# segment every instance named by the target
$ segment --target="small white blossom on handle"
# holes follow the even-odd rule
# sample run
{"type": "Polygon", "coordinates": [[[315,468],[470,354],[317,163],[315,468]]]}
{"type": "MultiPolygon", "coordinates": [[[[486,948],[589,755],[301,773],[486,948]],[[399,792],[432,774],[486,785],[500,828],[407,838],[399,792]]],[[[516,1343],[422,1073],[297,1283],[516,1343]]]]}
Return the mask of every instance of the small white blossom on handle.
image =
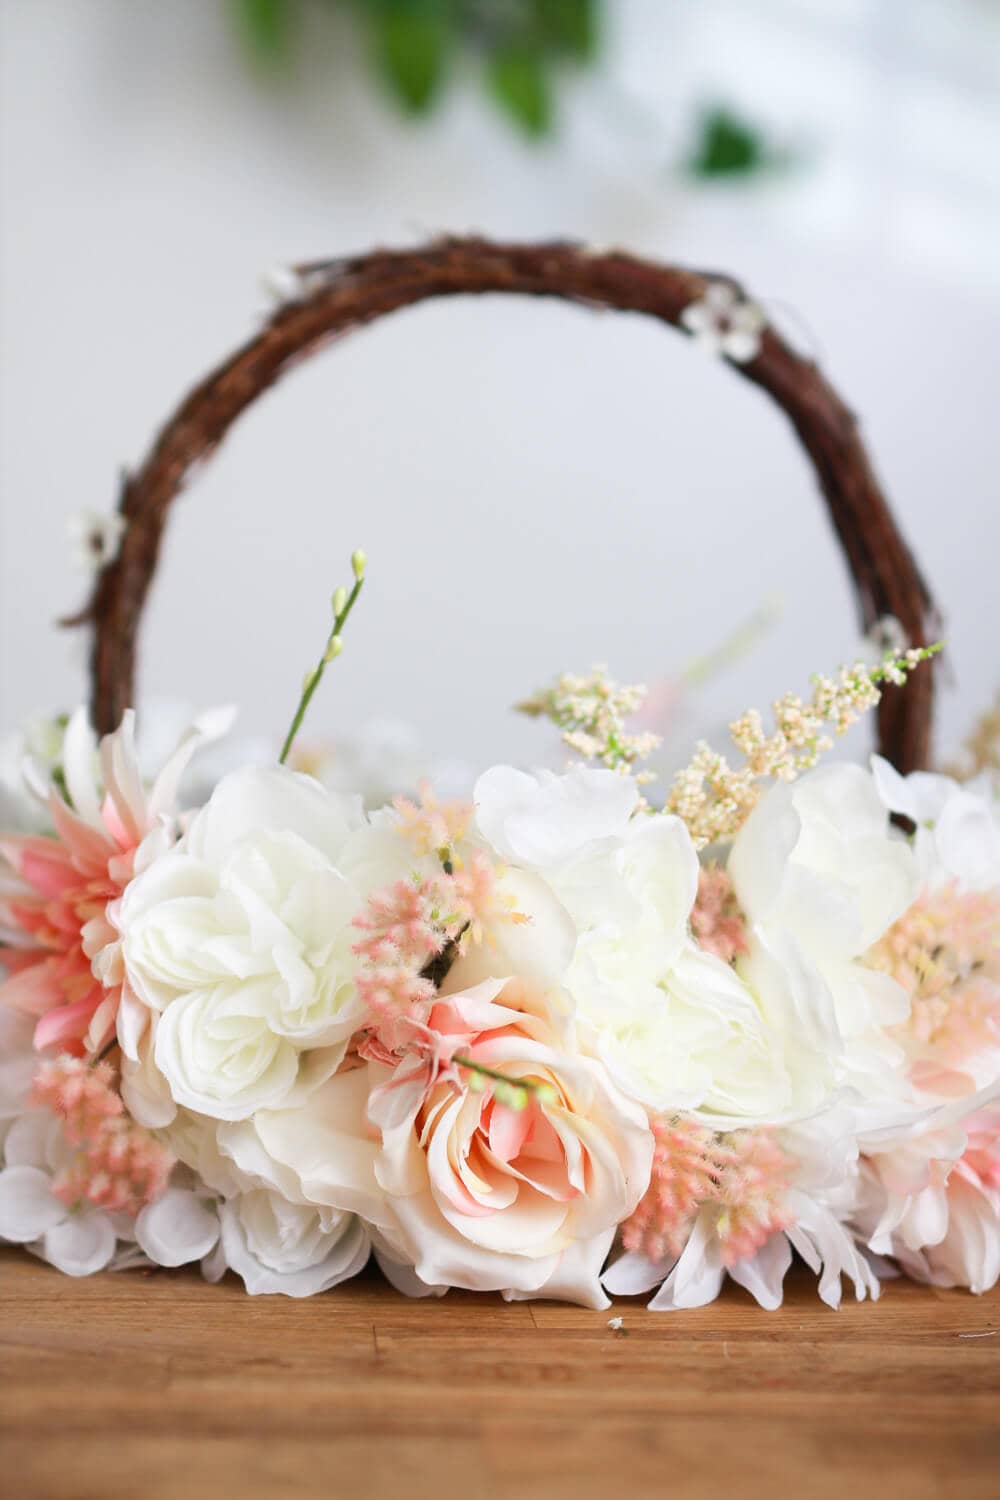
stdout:
{"type": "Polygon", "coordinates": [[[70,535],[76,545],[75,555],[78,566],[87,571],[98,572],[116,557],[119,545],[127,524],[124,517],[117,513],[104,513],[86,509],[76,514],[69,523],[70,535]]]}
{"type": "Polygon", "coordinates": [[[747,363],[756,357],[761,348],[761,335],[766,325],[765,315],[757,304],[746,298],[731,283],[713,280],[708,286],[702,298],[688,305],[680,315],[681,325],[690,333],[694,341],[709,354],[725,357],[737,363],[747,363]]]}

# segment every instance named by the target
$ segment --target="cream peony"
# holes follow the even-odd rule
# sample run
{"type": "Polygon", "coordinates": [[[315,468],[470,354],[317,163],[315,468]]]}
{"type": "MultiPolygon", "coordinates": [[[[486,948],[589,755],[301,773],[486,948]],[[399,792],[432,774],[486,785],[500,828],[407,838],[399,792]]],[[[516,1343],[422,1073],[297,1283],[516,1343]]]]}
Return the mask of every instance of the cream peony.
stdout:
{"type": "Polygon", "coordinates": [[[162,1075],[174,1103],[219,1119],[235,1120],[300,1099],[335,1070],[361,1017],[353,986],[352,921],[364,898],[338,862],[360,818],[353,805],[328,795],[310,779],[276,767],[239,771],[225,778],[175,850],[161,858],[128,887],[118,914],[129,991],[118,1027],[125,1056],[162,1075]],[[141,1040],[150,1012],[156,1018],[151,1057],[142,1055],[141,1040]]]}

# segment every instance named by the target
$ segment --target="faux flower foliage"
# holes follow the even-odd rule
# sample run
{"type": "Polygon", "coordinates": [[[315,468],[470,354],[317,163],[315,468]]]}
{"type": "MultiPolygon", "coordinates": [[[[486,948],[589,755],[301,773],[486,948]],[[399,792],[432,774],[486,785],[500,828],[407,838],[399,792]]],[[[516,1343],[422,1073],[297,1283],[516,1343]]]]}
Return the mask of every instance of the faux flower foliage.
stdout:
{"type": "MultiPolygon", "coordinates": [[[[225,724],[200,721],[150,786],[136,768],[132,714],[98,746],[81,711],[30,765],[35,810],[12,808],[0,875],[4,970],[0,993],[0,1234],[74,1276],[113,1266],[199,1263],[209,1280],[233,1270],[251,1292],[311,1296],[357,1273],[372,1254],[407,1296],[441,1295],[453,1286],[608,1307],[608,1293],[652,1293],[652,1307],[678,1310],[712,1300],[728,1276],[773,1308],[794,1254],[815,1272],[821,1297],[836,1306],[845,1279],[858,1298],[875,1297],[890,1261],[918,1279],[984,1291],[1000,1275],[1000,819],[991,789],[924,773],[903,779],[885,763],[816,765],[827,724],[838,730],[918,661],[912,653],[816,682],[813,700],[778,699],[773,734],[751,713],[732,733],[746,763],[734,770],[702,746],[659,812],[646,803],[635,764],[650,747],[625,727],[642,694],[605,677],[565,677],[531,706],[555,718],[573,751],[596,760],[557,775],[497,766],[481,775],[468,802],[399,798],[374,811],[285,764],[245,765],[225,775],[193,814],[177,810],[178,778],[191,753],[225,724]]],[[[341,653],[340,632],[364,576],[364,555],[354,555],[355,591],[333,596],[334,627],[318,667],[307,674],[286,751],[325,669],[341,653]]]]}

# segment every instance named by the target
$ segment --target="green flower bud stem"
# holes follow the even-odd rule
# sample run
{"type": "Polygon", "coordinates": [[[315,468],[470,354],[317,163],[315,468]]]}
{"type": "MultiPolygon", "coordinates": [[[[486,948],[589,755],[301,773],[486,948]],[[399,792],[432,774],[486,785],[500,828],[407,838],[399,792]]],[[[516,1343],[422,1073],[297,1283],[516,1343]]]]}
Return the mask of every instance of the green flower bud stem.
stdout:
{"type": "Polygon", "coordinates": [[[311,672],[307,673],[298,705],[279,756],[279,764],[285,764],[313,696],[323,676],[326,666],[340,654],[343,648],[341,633],[364,584],[364,553],[356,552],[351,559],[356,582],[348,595],[343,589],[338,589],[333,596],[335,615],[332,628],[317,665],[311,672]],[[361,557],[360,569],[356,560],[361,557]]]}
{"type": "Polygon", "coordinates": [[[498,1101],[516,1110],[524,1108],[530,1095],[534,1095],[540,1103],[551,1103],[556,1101],[556,1092],[550,1084],[532,1079],[512,1078],[501,1072],[466,1057],[455,1055],[452,1060],[455,1065],[469,1071],[473,1076],[469,1081],[469,1087],[474,1093],[482,1092],[485,1085],[485,1080],[492,1080],[497,1086],[495,1091],[498,1101]]]}

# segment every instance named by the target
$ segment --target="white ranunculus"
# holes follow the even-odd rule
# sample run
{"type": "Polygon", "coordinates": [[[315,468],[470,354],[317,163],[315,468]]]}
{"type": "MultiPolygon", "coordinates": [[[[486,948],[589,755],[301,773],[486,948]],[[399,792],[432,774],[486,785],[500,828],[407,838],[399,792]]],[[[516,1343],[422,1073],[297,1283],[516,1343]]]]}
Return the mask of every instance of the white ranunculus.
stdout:
{"type": "MultiPolygon", "coordinates": [[[[244,770],[225,777],[177,846],[129,885],[118,914],[129,990],[157,1019],[152,1061],[177,1104],[217,1118],[234,1120],[299,1099],[334,1071],[362,1017],[354,989],[353,920],[365,899],[337,862],[360,818],[355,807],[327,794],[312,780],[281,768],[244,770]]],[[[140,1056],[132,1001],[124,1006],[120,1042],[133,1064],[140,1056]]]]}

